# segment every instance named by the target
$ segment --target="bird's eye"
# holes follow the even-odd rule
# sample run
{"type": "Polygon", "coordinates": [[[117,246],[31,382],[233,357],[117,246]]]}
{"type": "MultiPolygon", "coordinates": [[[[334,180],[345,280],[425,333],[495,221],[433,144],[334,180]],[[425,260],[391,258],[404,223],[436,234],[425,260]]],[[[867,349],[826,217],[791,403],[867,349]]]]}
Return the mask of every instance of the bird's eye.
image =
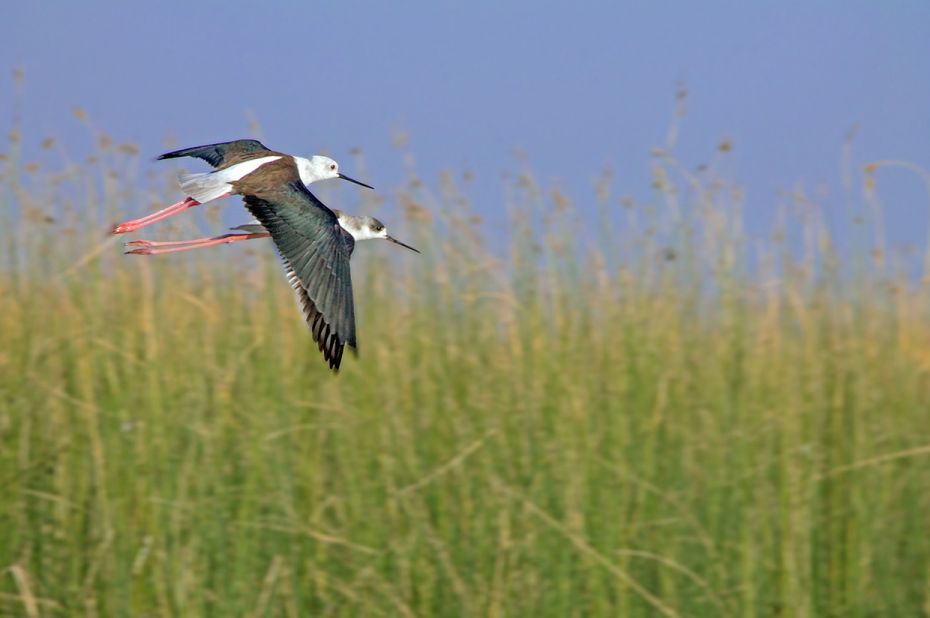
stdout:
{"type": "Polygon", "coordinates": [[[335,165],[337,164],[331,164],[329,167],[331,168],[329,169],[335,171],[337,166],[335,165]]]}

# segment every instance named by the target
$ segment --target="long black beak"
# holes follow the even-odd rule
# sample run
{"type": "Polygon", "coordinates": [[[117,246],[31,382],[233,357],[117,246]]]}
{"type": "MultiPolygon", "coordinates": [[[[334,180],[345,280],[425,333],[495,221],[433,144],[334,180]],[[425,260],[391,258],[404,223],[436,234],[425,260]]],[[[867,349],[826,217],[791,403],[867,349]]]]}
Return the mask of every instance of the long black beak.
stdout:
{"type": "Polygon", "coordinates": [[[422,253],[420,251],[390,236],[386,236],[385,238],[390,241],[394,243],[404,247],[418,253],[422,253]]]}
{"type": "Polygon", "coordinates": [[[371,186],[347,176],[341,173],[337,173],[338,177],[340,178],[359,185],[373,190],[375,189],[371,186]]]}

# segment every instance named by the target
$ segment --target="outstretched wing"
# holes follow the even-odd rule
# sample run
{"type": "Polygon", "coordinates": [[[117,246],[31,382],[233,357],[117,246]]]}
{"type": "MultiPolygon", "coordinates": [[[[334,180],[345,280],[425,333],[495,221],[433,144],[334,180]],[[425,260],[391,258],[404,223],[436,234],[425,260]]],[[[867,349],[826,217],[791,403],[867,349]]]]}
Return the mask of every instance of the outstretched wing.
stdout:
{"type": "Polygon", "coordinates": [[[351,282],[350,259],[354,246],[354,238],[340,227],[335,214],[306,189],[298,179],[293,182],[254,194],[246,194],[243,199],[249,211],[270,234],[282,257],[289,281],[297,294],[298,302],[314,339],[331,369],[338,370],[346,344],[357,349],[353,296],[351,282]]]}
{"type": "Polygon", "coordinates": [[[242,139],[233,141],[187,148],[166,153],[159,156],[157,160],[185,157],[189,156],[199,158],[205,161],[215,168],[227,167],[227,166],[243,160],[253,158],[257,154],[272,152],[258,141],[253,139],[242,139]]]}

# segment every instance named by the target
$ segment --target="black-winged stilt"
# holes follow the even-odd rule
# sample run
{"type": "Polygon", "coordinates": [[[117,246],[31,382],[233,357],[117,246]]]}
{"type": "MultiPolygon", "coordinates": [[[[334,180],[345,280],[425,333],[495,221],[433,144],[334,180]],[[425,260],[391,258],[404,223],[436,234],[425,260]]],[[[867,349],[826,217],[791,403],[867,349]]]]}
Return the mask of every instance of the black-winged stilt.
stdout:
{"type": "MultiPolygon", "coordinates": [[[[354,305],[349,261],[357,241],[372,239],[385,239],[419,253],[416,249],[390,236],[381,222],[371,217],[349,215],[327,207],[306,188],[308,177],[301,168],[301,159],[287,155],[269,155],[250,159],[246,163],[266,159],[234,178],[226,177],[209,181],[215,185],[223,182],[226,194],[242,194],[246,206],[258,222],[243,226],[245,233],[192,241],[174,241],[179,246],[162,250],[145,248],[129,252],[148,254],[199,247],[226,242],[234,235],[240,239],[271,237],[281,255],[289,282],[296,292],[298,303],[315,341],[332,371],[338,371],[346,344],[357,351],[354,305]]],[[[154,245],[154,241],[137,241],[154,245]]]]}
{"type": "Polygon", "coordinates": [[[293,156],[270,150],[257,140],[243,139],[183,149],[159,155],[158,160],[185,157],[201,158],[215,168],[212,172],[184,175],[180,179],[181,188],[187,195],[184,200],[147,216],[114,225],[111,233],[118,234],[132,232],[195,206],[231,195],[231,183],[254,171],[265,164],[283,158],[293,160],[305,185],[322,180],[340,178],[368,188],[373,187],[340,173],[338,163],[328,157],[317,155],[307,158],[293,156]]]}

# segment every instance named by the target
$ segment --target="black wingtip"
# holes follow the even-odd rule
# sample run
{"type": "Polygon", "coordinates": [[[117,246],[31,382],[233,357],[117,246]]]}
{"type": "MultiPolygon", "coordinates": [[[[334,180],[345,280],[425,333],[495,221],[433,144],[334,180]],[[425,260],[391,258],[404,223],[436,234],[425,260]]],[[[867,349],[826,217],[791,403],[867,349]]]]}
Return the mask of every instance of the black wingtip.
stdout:
{"type": "Polygon", "coordinates": [[[160,155],[155,158],[155,161],[175,158],[179,158],[186,155],[182,154],[183,151],[171,151],[173,152],[164,153],[160,155]]]}
{"type": "Polygon", "coordinates": [[[338,374],[340,368],[342,356],[342,350],[339,346],[334,350],[330,350],[328,355],[324,354],[328,363],[330,370],[334,373],[338,374]]]}

